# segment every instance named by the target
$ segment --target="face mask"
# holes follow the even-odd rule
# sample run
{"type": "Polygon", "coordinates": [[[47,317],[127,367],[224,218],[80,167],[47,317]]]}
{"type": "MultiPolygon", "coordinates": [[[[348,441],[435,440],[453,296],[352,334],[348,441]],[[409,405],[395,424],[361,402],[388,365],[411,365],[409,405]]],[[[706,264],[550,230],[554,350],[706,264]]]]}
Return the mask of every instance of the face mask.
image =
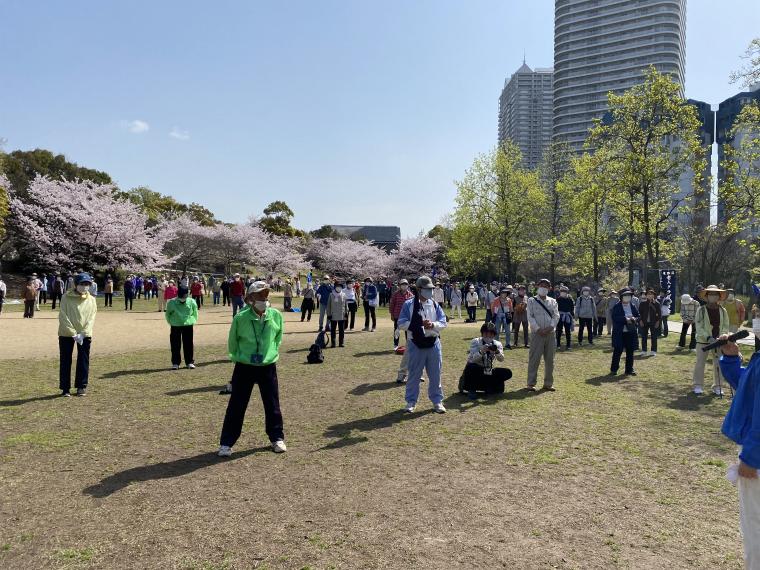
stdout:
{"type": "Polygon", "coordinates": [[[719,301],[720,297],[721,296],[717,295],[711,294],[712,295],[708,295],[707,298],[710,303],[716,303],[719,301]]]}
{"type": "Polygon", "coordinates": [[[433,295],[433,291],[430,289],[421,289],[420,293],[423,299],[427,300],[431,299],[433,295]]]}
{"type": "Polygon", "coordinates": [[[629,303],[631,300],[631,296],[629,295],[623,295],[621,298],[623,303],[629,303]]]}
{"type": "Polygon", "coordinates": [[[84,294],[89,288],[89,286],[87,285],[78,285],[76,289],[80,294],[84,294]]]}
{"type": "Polygon", "coordinates": [[[582,294],[584,297],[588,297],[590,295],[589,291],[583,291],[582,294]]]}
{"type": "Polygon", "coordinates": [[[256,311],[263,313],[269,306],[269,302],[265,300],[264,301],[258,300],[254,302],[253,306],[256,311]]]}
{"type": "Polygon", "coordinates": [[[539,296],[546,296],[548,293],[548,288],[544,287],[539,287],[537,291],[539,296]]]}
{"type": "Polygon", "coordinates": [[[338,293],[340,293],[342,291],[342,287],[340,286],[336,286],[335,288],[335,292],[338,293]]]}
{"type": "Polygon", "coordinates": [[[406,291],[408,289],[408,285],[404,284],[400,285],[400,290],[402,291],[406,291]]]}
{"type": "Polygon", "coordinates": [[[735,299],[735,295],[733,294],[729,294],[728,296],[728,300],[734,301],[733,300],[735,299]]]}
{"type": "Polygon", "coordinates": [[[566,298],[568,295],[568,293],[566,292],[561,292],[560,295],[561,297],[566,298]]]}

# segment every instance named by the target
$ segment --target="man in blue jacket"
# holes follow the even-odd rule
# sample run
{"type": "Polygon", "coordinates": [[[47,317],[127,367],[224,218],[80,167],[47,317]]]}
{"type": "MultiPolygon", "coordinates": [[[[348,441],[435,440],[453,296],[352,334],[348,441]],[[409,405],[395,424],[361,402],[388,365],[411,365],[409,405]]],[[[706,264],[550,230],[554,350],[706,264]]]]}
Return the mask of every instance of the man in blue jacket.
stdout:
{"type": "MultiPolygon", "coordinates": [[[[745,567],[752,570],[760,569],[760,480],[757,475],[760,464],[760,355],[757,351],[752,357],[747,367],[742,367],[738,346],[734,343],[728,343],[722,349],[723,355],[720,360],[721,373],[736,392],[722,427],[722,433],[740,446],[738,473],[738,482],[740,521],[740,526],[744,541],[745,567]]],[[[756,338],[760,338],[760,329],[753,329],[756,338]]],[[[722,335],[720,339],[725,339],[728,335],[722,335]]]]}
{"type": "Polygon", "coordinates": [[[633,291],[626,287],[619,292],[620,302],[614,305],[611,312],[613,353],[612,358],[610,376],[616,376],[619,370],[621,354],[625,351],[625,374],[635,376],[634,364],[634,353],[638,345],[638,323],[640,318],[639,311],[632,301],[633,291]]]}
{"type": "Polygon", "coordinates": [[[328,301],[333,288],[329,281],[329,276],[325,275],[316,291],[317,298],[319,302],[319,307],[320,311],[319,318],[319,329],[323,330],[328,301]]]}

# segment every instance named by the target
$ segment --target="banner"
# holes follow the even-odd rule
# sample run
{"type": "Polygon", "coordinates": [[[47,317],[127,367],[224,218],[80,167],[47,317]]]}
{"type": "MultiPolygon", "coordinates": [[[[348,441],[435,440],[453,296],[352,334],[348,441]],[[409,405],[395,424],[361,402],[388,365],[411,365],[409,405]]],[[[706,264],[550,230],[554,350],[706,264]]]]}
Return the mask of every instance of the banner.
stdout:
{"type": "Polygon", "coordinates": [[[674,314],[676,305],[677,293],[677,272],[674,270],[660,270],[660,289],[669,291],[670,297],[671,297],[670,314],[674,314]]]}

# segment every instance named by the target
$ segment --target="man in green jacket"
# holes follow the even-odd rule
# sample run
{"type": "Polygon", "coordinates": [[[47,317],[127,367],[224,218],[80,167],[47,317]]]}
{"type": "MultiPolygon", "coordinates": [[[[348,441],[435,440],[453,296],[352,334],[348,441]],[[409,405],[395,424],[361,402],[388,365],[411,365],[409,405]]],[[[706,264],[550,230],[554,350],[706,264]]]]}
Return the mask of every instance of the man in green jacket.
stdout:
{"type": "Polygon", "coordinates": [[[88,383],[90,350],[94,323],[97,310],[95,298],[89,293],[93,278],[87,273],[80,273],[74,279],[75,286],[66,292],[61,299],[58,328],[60,363],[59,387],[63,397],[69,397],[71,386],[71,370],[74,345],[77,344],[77,361],[75,377],[76,396],[85,396],[88,383]]]}
{"type": "Polygon", "coordinates": [[[226,412],[221,434],[218,456],[228,458],[241,433],[245,414],[254,384],[258,384],[265,413],[265,428],[274,452],[281,453],[287,450],[284,440],[283,421],[279,403],[279,394],[276,364],[279,358],[279,350],[284,329],[282,314],[270,306],[268,299],[270,288],[264,281],[256,281],[248,289],[245,300],[247,307],[238,313],[233,319],[228,338],[228,355],[235,364],[231,380],[231,395],[226,412]]]}
{"type": "Polygon", "coordinates": [[[178,289],[177,297],[170,300],[166,303],[165,317],[171,328],[170,335],[172,370],[178,370],[181,363],[181,348],[184,348],[185,363],[188,369],[194,369],[193,327],[198,318],[198,306],[193,298],[188,298],[189,291],[185,286],[178,289]]]}

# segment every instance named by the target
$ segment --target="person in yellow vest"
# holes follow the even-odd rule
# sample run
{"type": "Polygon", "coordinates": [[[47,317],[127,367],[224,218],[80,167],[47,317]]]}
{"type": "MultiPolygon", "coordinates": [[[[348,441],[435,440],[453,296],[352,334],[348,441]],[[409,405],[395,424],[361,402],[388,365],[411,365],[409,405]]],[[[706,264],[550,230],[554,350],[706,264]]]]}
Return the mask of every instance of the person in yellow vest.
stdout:
{"type": "Polygon", "coordinates": [[[723,305],[728,315],[729,321],[729,333],[736,333],[746,318],[746,309],[743,303],[740,299],[736,298],[734,290],[729,288],[730,289],[726,289],[727,294],[727,298],[723,305]]]}
{"type": "Polygon", "coordinates": [[[707,303],[699,307],[696,312],[695,321],[697,347],[696,348],[696,361],[693,376],[693,392],[698,395],[703,393],[704,371],[707,357],[712,355],[713,373],[713,392],[717,395],[722,395],[722,378],[719,363],[720,349],[704,352],[702,348],[718,339],[722,335],[728,333],[729,327],[728,313],[719,303],[727,299],[727,292],[713,285],[699,291],[699,297],[707,303]]]}
{"type": "Polygon", "coordinates": [[[69,397],[71,386],[71,370],[74,345],[77,344],[77,361],[75,377],[76,396],[86,396],[89,373],[89,363],[91,343],[94,323],[97,311],[97,304],[95,299],[90,293],[90,287],[93,281],[91,276],[87,273],[80,273],[74,279],[75,287],[67,291],[61,299],[58,328],[60,363],[59,387],[63,397],[69,397]]]}

